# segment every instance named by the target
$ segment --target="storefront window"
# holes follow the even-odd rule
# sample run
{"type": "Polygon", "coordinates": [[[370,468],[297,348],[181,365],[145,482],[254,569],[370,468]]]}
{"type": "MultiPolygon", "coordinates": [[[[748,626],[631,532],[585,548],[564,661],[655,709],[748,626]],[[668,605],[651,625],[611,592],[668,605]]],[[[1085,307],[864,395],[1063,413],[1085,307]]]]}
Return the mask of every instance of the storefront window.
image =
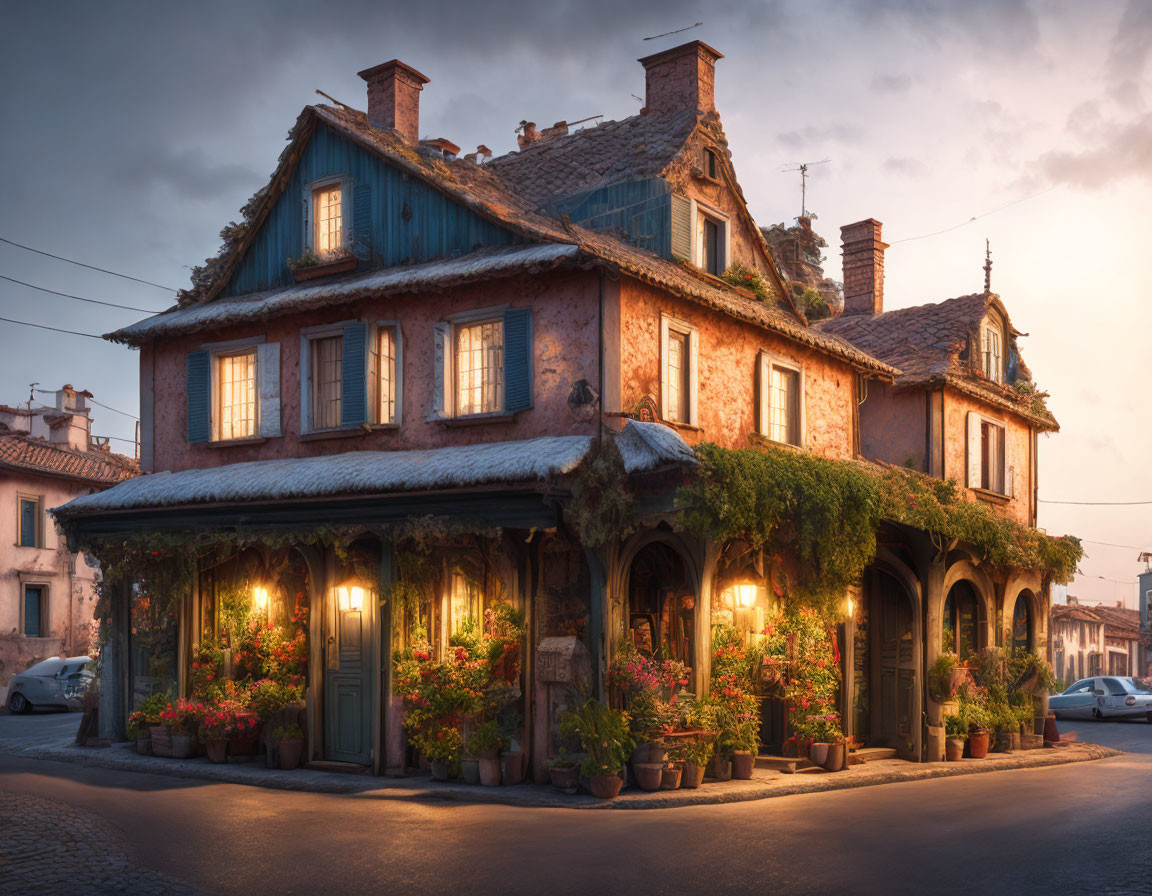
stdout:
{"type": "Polygon", "coordinates": [[[1027,593],[1021,593],[1016,600],[1012,621],[1013,631],[1013,647],[1017,650],[1031,650],[1033,646],[1033,624],[1030,603],[1027,593]]]}
{"type": "Polygon", "coordinates": [[[958,582],[951,589],[945,603],[943,617],[943,645],[946,650],[951,650],[963,661],[979,651],[978,612],[976,595],[971,585],[966,582],[958,582]]]}
{"type": "Polygon", "coordinates": [[[483,610],[483,595],[479,583],[459,570],[454,570],[451,577],[450,602],[450,634],[457,634],[467,628],[478,626],[481,622],[483,610]]]}

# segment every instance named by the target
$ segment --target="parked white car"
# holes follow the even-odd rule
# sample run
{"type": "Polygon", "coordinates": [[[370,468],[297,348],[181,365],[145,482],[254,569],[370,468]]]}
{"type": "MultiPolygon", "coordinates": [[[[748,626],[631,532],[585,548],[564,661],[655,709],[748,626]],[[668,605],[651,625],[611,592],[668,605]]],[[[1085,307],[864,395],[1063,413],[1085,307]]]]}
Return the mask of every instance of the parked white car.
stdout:
{"type": "Polygon", "coordinates": [[[94,676],[91,670],[92,658],[87,655],[67,658],[55,657],[44,660],[21,673],[14,674],[9,681],[8,709],[15,714],[30,712],[34,706],[68,709],[79,709],[86,690],[94,676]]]}
{"type": "Polygon", "coordinates": [[[1063,693],[1050,698],[1049,707],[1058,719],[1146,718],[1152,722],[1152,692],[1146,686],[1130,677],[1107,676],[1083,679],[1076,682],[1063,693]]]}

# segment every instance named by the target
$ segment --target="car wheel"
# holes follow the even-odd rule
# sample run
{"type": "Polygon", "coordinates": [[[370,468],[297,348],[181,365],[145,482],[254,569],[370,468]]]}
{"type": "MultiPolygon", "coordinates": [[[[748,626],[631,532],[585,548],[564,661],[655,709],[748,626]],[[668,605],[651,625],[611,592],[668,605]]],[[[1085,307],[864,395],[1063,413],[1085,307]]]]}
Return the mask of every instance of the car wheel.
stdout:
{"type": "Polygon", "coordinates": [[[1098,722],[1103,720],[1103,716],[1099,709],[1093,709],[1093,720],[1098,722]]]}
{"type": "Polygon", "coordinates": [[[1147,721],[1152,722],[1152,710],[1149,710],[1146,714],[1147,721]]]}
{"type": "Polygon", "coordinates": [[[31,704],[23,694],[16,692],[11,695],[8,702],[9,710],[14,714],[22,714],[30,712],[32,708],[31,704]]]}

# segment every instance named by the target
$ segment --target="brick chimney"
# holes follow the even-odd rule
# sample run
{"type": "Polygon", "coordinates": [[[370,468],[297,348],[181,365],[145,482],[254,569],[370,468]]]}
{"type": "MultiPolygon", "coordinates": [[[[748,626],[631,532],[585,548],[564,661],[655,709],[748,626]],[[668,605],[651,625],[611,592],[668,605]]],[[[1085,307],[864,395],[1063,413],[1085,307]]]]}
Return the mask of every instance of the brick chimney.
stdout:
{"type": "Polygon", "coordinates": [[[417,146],[419,139],[419,106],[420,92],[429,79],[416,70],[397,59],[389,61],[357,73],[367,82],[368,122],[376,128],[395,130],[408,145],[417,146]]]}
{"type": "Polygon", "coordinates": [[[867,219],[841,228],[843,259],[844,301],[844,314],[877,314],[883,312],[884,272],[884,250],[889,246],[881,240],[882,223],[873,219],[867,219]]]}
{"type": "Polygon", "coordinates": [[[700,115],[715,111],[714,96],[715,62],[724,57],[719,52],[700,41],[694,41],[638,60],[646,70],[646,96],[645,113],[676,112],[689,109],[700,115]]]}

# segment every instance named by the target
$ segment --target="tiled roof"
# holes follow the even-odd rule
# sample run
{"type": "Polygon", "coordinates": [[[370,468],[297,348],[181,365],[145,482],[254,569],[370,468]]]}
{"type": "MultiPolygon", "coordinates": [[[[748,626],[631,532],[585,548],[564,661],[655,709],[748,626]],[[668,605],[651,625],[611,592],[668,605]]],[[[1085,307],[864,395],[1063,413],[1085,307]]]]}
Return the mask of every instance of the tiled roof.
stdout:
{"type": "MultiPolygon", "coordinates": [[[[814,324],[815,328],[827,334],[839,336],[857,347],[897,368],[896,385],[907,386],[946,383],[984,400],[1022,415],[1041,430],[1058,430],[1058,424],[1050,413],[1036,411],[1012,389],[993,382],[974,371],[968,361],[959,357],[970,337],[978,344],[979,326],[991,305],[1007,317],[997,295],[979,293],[927,304],[875,314],[846,314],[814,324]]],[[[1019,367],[1022,378],[1028,380],[1031,375],[1021,359],[1019,367]]]]}
{"type": "MultiPolygon", "coordinates": [[[[835,335],[825,334],[806,326],[795,314],[773,302],[762,302],[718,279],[621,241],[605,233],[571,225],[539,213],[530,203],[510,190],[491,168],[491,164],[479,165],[467,160],[446,161],[419,153],[393,133],[370,126],[363,112],[321,105],[306,107],[293,130],[293,137],[268,188],[258,194],[243,233],[236,236],[227,252],[215,263],[210,284],[183,297],[182,306],[214,301],[276,198],[296,157],[296,145],[307,136],[318,119],[396,166],[428,182],[464,206],[498,223],[530,242],[577,245],[590,260],[653,285],[668,289],[687,299],[724,312],[841,358],[862,369],[891,377],[895,370],[835,335]]],[[[131,341],[122,330],[108,336],[114,340],[131,341]]]]}
{"type": "Polygon", "coordinates": [[[1061,621],[1102,623],[1101,617],[1097,616],[1094,610],[1080,605],[1053,605],[1051,609],[1053,623],[1061,621]]]}
{"type": "Polygon", "coordinates": [[[136,462],[124,456],[102,451],[80,451],[18,433],[2,433],[0,437],[0,469],[16,470],[45,475],[65,477],[100,485],[111,485],[138,475],[139,470],[136,462]]]}
{"type": "Polygon", "coordinates": [[[1105,636],[1135,638],[1140,638],[1140,614],[1138,610],[1116,607],[1097,606],[1092,609],[1102,620],[1105,624],[1105,636]]]}
{"type": "Polygon", "coordinates": [[[609,121],[562,136],[541,139],[519,151],[496,158],[484,166],[535,207],[541,207],[556,199],[619,182],[660,176],[676,157],[697,125],[698,119],[692,109],[683,112],[638,115],[619,121],[609,121]]]}

